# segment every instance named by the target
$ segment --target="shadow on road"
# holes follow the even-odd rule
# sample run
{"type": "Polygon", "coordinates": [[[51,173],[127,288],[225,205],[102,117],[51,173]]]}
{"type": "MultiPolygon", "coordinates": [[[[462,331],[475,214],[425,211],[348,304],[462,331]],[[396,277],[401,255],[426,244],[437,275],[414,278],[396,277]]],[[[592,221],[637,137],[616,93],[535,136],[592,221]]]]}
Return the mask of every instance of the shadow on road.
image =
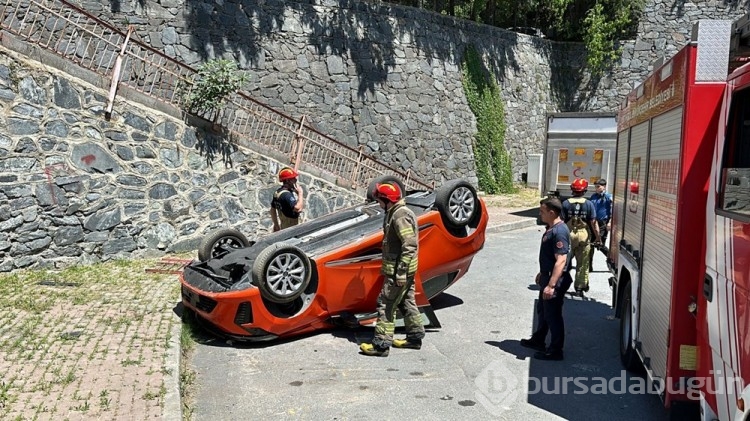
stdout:
{"type": "Polygon", "coordinates": [[[538,207],[534,207],[529,209],[519,211],[511,212],[512,216],[513,215],[524,217],[534,218],[536,219],[539,215],[539,209],[538,207]]]}
{"type": "Polygon", "coordinates": [[[437,310],[451,307],[464,304],[464,302],[462,299],[453,295],[443,292],[430,300],[433,310],[437,310]]]}
{"type": "Polygon", "coordinates": [[[484,342],[489,345],[494,346],[507,353],[515,355],[517,359],[522,360],[532,357],[535,351],[527,348],[522,347],[520,344],[520,339],[518,340],[488,341],[484,342]]]}
{"type": "MultiPolygon", "coordinates": [[[[628,372],[620,368],[619,357],[619,328],[614,324],[619,322],[611,317],[612,310],[609,305],[592,299],[566,296],[563,308],[566,329],[565,348],[565,359],[561,361],[541,361],[533,358],[534,350],[520,346],[520,340],[486,341],[487,345],[496,347],[520,360],[530,359],[527,379],[499,379],[506,383],[515,383],[520,388],[526,381],[526,399],[528,403],[565,419],[598,419],[617,420],[632,419],[633,411],[627,407],[638,405],[632,395],[645,393],[649,390],[647,380],[644,376],[628,372]]],[[[655,393],[649,401],[649,409],[642,411],[648,414],[647,420],[663,420],[669,418],[658,397],[655,393]]],[[[537,322],[537,312],[533,311],[535,327],[537,322]]]]}

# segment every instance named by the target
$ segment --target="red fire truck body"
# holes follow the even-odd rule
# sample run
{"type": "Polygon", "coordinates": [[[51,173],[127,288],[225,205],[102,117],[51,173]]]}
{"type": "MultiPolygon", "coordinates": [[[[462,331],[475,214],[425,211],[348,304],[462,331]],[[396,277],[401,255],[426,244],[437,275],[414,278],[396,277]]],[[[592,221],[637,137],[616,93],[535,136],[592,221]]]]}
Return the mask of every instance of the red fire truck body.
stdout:
{"type": "Polygon", "coordinates": [[[741,36],[745,36],[746,17],[736,22],[709,20],[696,23],[690,44],[654,70],[645,81],[629,94],[618,116],[618,132],[610,260],[612,264],[613,305],[620,320],[620,355],[625,368],[645,367],[653,387],[660,392],[667,408],[677,401],[700,401],[703,420],[749,420],[750,404],[750,64],[729,72],[738,64],[737,51],[741,36]]]}

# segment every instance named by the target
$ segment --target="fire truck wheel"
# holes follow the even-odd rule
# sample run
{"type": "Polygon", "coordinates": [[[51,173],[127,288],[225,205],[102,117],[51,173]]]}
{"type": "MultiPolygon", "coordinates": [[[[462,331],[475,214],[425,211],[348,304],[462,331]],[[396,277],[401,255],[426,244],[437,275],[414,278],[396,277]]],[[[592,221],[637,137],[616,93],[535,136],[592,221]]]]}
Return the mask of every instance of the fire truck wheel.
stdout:
{"type": "Polygon", "coordinates": [[[632,306],[631,289],[628,283],[624,289],[620,306],[620,356],[623,367],[628,371],[635,372],[639,371],[641,366],[635,350],[632,345],[632,306]]]}

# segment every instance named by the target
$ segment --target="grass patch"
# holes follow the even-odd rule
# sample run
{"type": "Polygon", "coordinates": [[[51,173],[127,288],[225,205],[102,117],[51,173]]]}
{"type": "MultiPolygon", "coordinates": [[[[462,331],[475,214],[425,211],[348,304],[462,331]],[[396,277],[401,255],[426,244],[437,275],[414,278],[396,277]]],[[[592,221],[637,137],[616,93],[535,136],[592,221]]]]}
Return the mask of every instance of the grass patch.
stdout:
{"type": "Polygon", "coordinates": [[[499,194],[482,196],[485,203],[490,207],[517,208],[534,208],[539,206],[539,202],[542,198],[542,197],[537,189],[522,187],[516,187],[516,192],[511,194],[499,194]]]}
{"type": "Polygon", "coordinates": [[[141,364],[142,362],[140,359],[136,360],[130,359],[126,359],[121,362],[121,365],[125,367],[132,366],[136,366],[141,364]]]}
{"type": "Polygon", "coordinates": [[[145,393],[143,397],[144,400],[148,400],[163,399],[166,395],[167,390],[165,386],[163,384],[156,393],[150,390],[145,393]]]}
{"type": "Polygon", "coordinates": [[[194,411],[193,394],[193,386],[195,381],[196,375],[195,371],[190,368],[190,361],[197,342],[197,338],[200,337],[200,327],[183,312],[183,319],[182,328],[180,334],[180,342],[181,350],[179,382],[183,420],[188,421],[192,420],[194,411]]]}
{"type": "Polygon", "coordinates": [[[76,378],[75,374],[71,371],[72,372],[69,372],[63,377],[59,379],[59,383],[66,385],[71,384],[76,378]]]}
{"type": "Polygon", "coordinates": [[[88,401],[86,401],[72,408],[73,410],[81,412],[86,412],[90,409],[90,405],[88,401]]]}
{"type": "Polygon", "coordinates": [[[107,389],[103,389],[105,390],[100,391],[99,398],[100,407],[104,410],[109,410],[111,402],[111,399],[109,395],[109,391],[107,389]]]}
{"type": "Polygon", "coordinates": [[[3,381],[0,381],[0,409],[5,408],[11,401],[11,397],[9,391],[15,379],[14,377],[7,382],[3,381]]]}

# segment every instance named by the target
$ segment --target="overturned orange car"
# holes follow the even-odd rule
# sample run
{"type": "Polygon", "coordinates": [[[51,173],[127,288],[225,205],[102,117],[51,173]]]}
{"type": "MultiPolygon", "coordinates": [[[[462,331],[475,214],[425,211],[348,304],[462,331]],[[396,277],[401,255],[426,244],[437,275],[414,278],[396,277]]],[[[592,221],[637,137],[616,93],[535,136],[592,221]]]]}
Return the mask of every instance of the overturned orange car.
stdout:
{"type": "MultiPolygon", "coordinates": [[[[199,250],[199,260],[187,265],[180,277],[183,306],[203,325],[220,336],[241,341],[264,341],[293,336],[338,326],[358,326],[373,318],[377,300],[384,278],[380,273],[384,212],[375,201],[370,202],[339,211],[251,241],[234,228],[217,230],[206,237],[199,250]]],[[[440,327],[428,301],[451,286],[468,271],[474,256],[483,247],[488,218],[486,207],[473,186],[465,180],[452,180],[433,191],[407,191],[405,197],[406,204],[416,213],[419,229],[419,267],[415,277],[416,301],[428,325],[440,327]]],[[[392,181],[386,175],[376,182],[392,181]]]]}

